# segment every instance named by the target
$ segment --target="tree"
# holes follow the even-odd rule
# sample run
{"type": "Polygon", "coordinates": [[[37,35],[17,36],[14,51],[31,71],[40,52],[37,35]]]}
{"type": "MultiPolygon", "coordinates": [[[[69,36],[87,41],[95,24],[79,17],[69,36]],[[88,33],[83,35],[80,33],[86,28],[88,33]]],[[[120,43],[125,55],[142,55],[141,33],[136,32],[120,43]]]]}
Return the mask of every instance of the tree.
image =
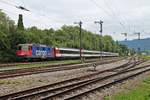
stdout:
{"type": "Polygon", "coordinates": [[[19,14],[18,25],[18,29],[20,30],[24,30],[23,19],[23,18],[22,14],[19,14]]]}
{"type": "Polygon", "coordinates": [[[114,42],[111,36],[105,35],[103,38],[103,46],[104,44],[103,50],[108,52],[112,52],[114,48],[114,44],[113,46],[114,42]]]}
{"type": "Polygon", "coordinates": [[[7,37],[7,35],[1,32],[0,33],[0,50],[5,50],[10,49],[10,43],[7,37]]]}

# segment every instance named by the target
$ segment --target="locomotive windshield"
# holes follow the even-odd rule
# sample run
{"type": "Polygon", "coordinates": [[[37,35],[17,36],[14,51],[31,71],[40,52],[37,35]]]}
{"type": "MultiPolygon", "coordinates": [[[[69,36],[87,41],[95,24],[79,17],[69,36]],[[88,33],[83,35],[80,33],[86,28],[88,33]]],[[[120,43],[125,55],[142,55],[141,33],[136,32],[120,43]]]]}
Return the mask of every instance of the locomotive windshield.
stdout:
{"type": "Polygon", "coordinates": [[[26,45],[22,45],[24,46],[19,46],[19,50],[23,50],[27,51],[28,50],[28,46],[26,45]]]}

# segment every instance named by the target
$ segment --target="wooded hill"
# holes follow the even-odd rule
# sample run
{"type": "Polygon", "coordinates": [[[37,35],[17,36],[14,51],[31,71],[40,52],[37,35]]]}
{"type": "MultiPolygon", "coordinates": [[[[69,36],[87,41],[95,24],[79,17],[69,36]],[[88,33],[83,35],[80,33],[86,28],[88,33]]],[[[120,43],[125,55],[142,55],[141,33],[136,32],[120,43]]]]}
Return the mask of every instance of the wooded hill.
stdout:
{"type": "Polygon", "coordinates": [[[135,39],[137,40],[124,41],[120,41],[120,43],[126,45],[130,48],[132,49],[132,48],[136,50],[138,49],[136,48],[141,48],[141,51],[146,51],[150,50],[150,38],[146,38],[144,39],[139,40],[135,39]]]}

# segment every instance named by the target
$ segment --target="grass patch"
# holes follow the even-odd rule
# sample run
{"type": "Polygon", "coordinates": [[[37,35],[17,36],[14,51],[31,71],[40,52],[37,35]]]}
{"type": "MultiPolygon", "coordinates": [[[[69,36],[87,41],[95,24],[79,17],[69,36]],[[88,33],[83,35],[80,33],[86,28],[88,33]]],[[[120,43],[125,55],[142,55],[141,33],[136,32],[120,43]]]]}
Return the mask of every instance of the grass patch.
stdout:
{"type": "Polygon", "coordinates": [[[150,56],[142,56],[140,57],[146,60],[150,60],[150,56]]]}
{"type": "Polygon", "coordinates": [[[39,67],[46,67],[50,65],[57,65],[61,64],[59,65],[64,64],[78,64],[83,63],[79,60],[64,60],[60,61],[49,61],[40,63],[36,63],[22,64],[19,65],[19,63],[17,66],[5,67],[1,67],[0,70],[7,70],[14,69],[27,68],[32,68],[36,67],[34,68],[39,67]]]}
{"type": "Polygon", "coordinates": [[[143,80],[138,87],[134,89],[129,91],[130,92],[125,92],[125,91],[112,96],[109,96],[105,97],[105,100],[150,100],[150,75],[149,77],[143,80]]]}

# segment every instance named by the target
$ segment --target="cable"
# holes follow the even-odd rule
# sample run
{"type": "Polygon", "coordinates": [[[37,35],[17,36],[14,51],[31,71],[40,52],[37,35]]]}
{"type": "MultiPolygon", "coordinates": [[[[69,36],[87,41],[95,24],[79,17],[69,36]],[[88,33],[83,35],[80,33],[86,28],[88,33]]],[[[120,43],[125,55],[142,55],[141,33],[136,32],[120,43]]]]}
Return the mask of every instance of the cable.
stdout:
{"type": "MultiPolygon", "coordinates": [[[[50,20],[52,22],[50,19],[53,19],[50,17],[43,14],[31,11],[29,13],[37,16],[37,15],[47,19],[47,20],[50,20]]],[[[0,1],[1,2],[6,4],[10,6],[12,6],[19,9],[22,10],[22,8],[20,9],[20,7],[23,7],[23,6],[18,6],[14,4],[12,4],[5,1],[0,1]]],[[[55,23],[59,23],[60,24],[61,23],[61,24],[64,23],[63,21],[58,21],[58,20],[55,20],[55,23]]],[[[26,10],[24,10],[25,12],[26,10]]],[[[24,9],[24,8],[23,8],[24,9]]],[[[39,20],[38,20],[39,21],[39,20]]],[[[54,20],[53,20],[54,21],[54,20]]]]}
{"type": "MultiPolygon", "coordinates": [[[[32,19],[33,22],[40,24],[44,24],[45,26],[45,22],[41,21],[40,21],[37,19],[32,19]]],[[[11,12],[7,10],[3,9],[1,10],[9,13],[10,13],[14,15],[18,14],[19,13],[13,12],[11,12]]],[[[31,20],[30,17],[28,17],[24,16],[27,18],[31,20]]]]}
{"type": "Polygon", "coordinates": [[[9,3],[6,1],[0,0],[1,3],[2,1],[2,3],[12,6],[16,6],[13,4],[9,3]]]}
{"type": "MultiPolygon", "coordinates": [[[[113,16],[110,18],[115,19],[113,18],[114,16],[111,14],[106,10],[98,4],[97,3],[95,0],[90,0],[95,6],[104,11],[104,13],[110,17],[111,16],[113,16]]],[[[123,29],[125,29],[125,25],[121,22],[120,23],[120,20],[118,24],[122,26],[123,29]]]]}
{"type": "Polygon", "coordinates": [[[119,25],[122,25],[122,27],[126,28],[125,25],[125,21],[119,17],[119,13],[117,16],[116,14],[113,8],[115,8],[110,6],[112,5],[108,5],[110,4],[105,0],[104,1],[104,2],[106,6],[110,11],[111,13],[112,11],[112,15],[118,19],[120,19],[117,21],[121,24],[119,25]]]}
{"type": "MultiPolygon", "coordinates": [[[[126,16],[122,16],[122,21],[123,19],[126,23],[126,27],[127,25],[128,27],[129,34],[131,31],[131,23],[129,24],[127,19],[126,16]]],[[[116,11],[119,10],[118,6],[116,5],[114,7],[113,7],[116,11]]],[[[114,3],[115,1],[115,5],[117,3],[116,2],[116,0],[113,0],[114,3]]],[[[112,0],[110,0],[110,1],[111,1],[112,0]]],[[[119,14],[118,13],[118,15],[119,15],[119,14]]]]}
{"type": "MultiPolygon", "coordinates": [[[[98,4],[97,3],[95,0],[90,0],[93,4],[94,2],[94,5],[100,9],[102,9],[104,13],[113,19],[114,19],[115,16],[115,19],[119,19],[118,22],[119,26],[120,26],[125,30],[127,28],[125,24],[126,23],[128,23],[124,20],[126,18],[122,16],[123,18],[124,19],[119,18],[120,17],[116,16],[120,14],[116,14],[116,10],[117,11],[115,7],[117,6],[114,7],[110,6],[110,4],[105,0],[105,3],[108,8],[110,11],[108,11],[104,8],[102,7],[98,4]],[[113,8],[115,9],[112,9],[113,8]]],[[[42,17],[44,20],[45,18],[51,22],[49,23],[53,22],[61,24],[62,24],[66,21],[54,20],[50,20],[54,18],[51,17],[46,15],[47,14],[37,12],[37,11],[32,9],[30,12],[26,12],[26,13],[33,14],[35,16],[39,15],[38,16],[38,17],[42,17]]],[[[16,8],[16,5],[21,5],[17,2],[14,2],[15,1],[11,0],[12,2],[9,2],[5,0],[0,0],[1,3],[4,3],[10,6],[12,6],[16,8]]],[[[36,21],[36,19],[32,19],[34,22],[43,23],[45,24],[46,23],[41,20],[39,22],[38,18],[36,21]]],[[[88,20],[85,18],[86,19],[84,23],[91,23],[92,19],[91,21],[91,17],[90,20],[88,20]]],[[[129,26],[129,30],[130,32],[132,27],[130,24],[129,26]]],[[[74,19],[72,20],[76,20],[78,19],[74,19]]],[[[72,24],[74,21],[71,23],[72,24]]],[[[84,20],[83,18],[82,20],[84,20]]]]}
{"type": "Polygon", "coordinates": [[[95,0],[88,0],[90,1],[97,7],[100,9],[103,9],[104,13],[109,16],[111,16],[111,14],[106,10],[98,4],[97,3],[95,0]]]}
{"type": "MultiPolygon", "coordinates": [[[[44,19],[50,20],[52,22],[50,19],[53,19],[53,22],[55,22],[55,23],[64,24],[65,23],[65,21],[55,20],[53,18],[46,15],[46,14],[37,12],[37,11],[32,9],[32,10],[30,10],[30,12],[27,12],[31,14],[38,16],[38,17],[43,17],[44,19]]],[[[10,6],[12,6],[16,8],[17,5],[21,5],[19,3],[16,4],[15,3],[11,4],[7,2],[4,2],[2,1],[2,3],[4,3],[10,6]]],[[[76,20],[84,20],[85,22],[84,23],[91,23],[91,21],[93,21],[93,20],[91,20],[91,17],[89,21],[88,19],[85,18],[85,19],[74,19],[72,18],[72,20],[75,20],[76,21],[76,20]],[[85,20],[85,19],[87,19],[85,20]]],[[[74,21],[69,24],[72,24],[74,21]]],[[[21,8],[20,10],[22,10],[21,8]]],[[[1,2],[1,1],[0,1],[1,2]]],[[[23,7],[23,6],[22,7],[23,7]]],[[[18,8],[18,7],[17,7],[18,8]]],[[[70,19],[70,18],[69,19],[70,19]]],[[[38,20],[39,21],[39,20],[38,20]]]]}

